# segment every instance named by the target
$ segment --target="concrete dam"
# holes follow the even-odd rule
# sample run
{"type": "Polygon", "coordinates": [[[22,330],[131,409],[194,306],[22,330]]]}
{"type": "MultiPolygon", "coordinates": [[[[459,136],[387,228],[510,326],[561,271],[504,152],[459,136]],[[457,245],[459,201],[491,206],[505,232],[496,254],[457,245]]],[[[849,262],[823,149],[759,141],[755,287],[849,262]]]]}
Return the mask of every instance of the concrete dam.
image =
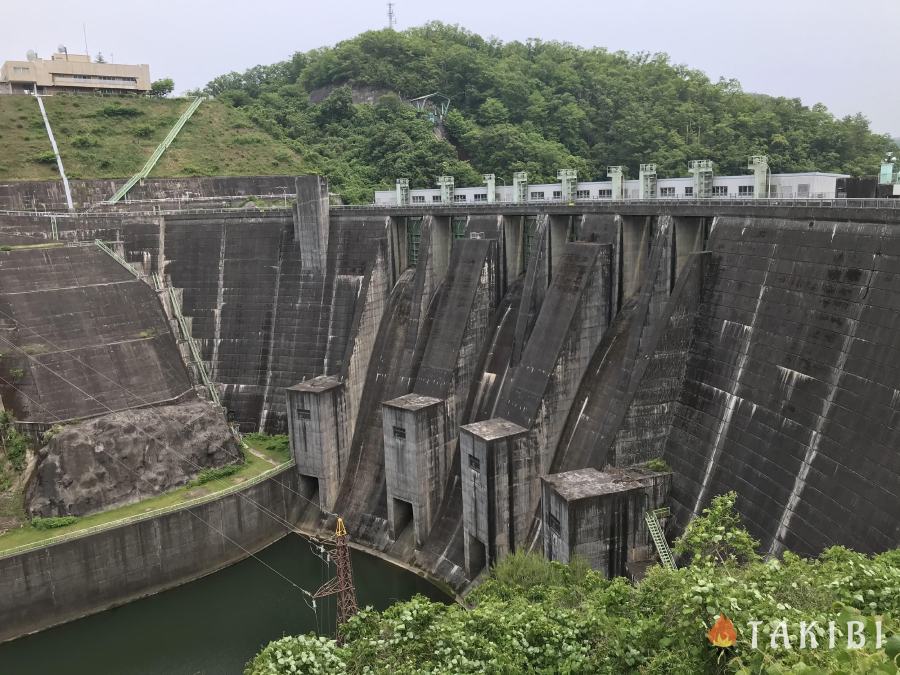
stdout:
{"type": "MultiPolygon", "coordinates": [[[[25,325],[64,341],[73,314],[100,317],[73,348],[95,352],[103,369],[152,404],[179,398],[208,373],[229,416],[242,430],[290,433],[298,490],[311,501],[298,505],[298,527],[325,532],[340,513],[355,541],[464,590],[493,561],[513,550],[537,550],[562,561],[577,553],[611,574],[630,574],[654,553],[643,515],[661,506],[672,509],[664,528],[671,539],[717,495],[735,489],[744,520],[765,551],[814,554],[835,543],[870,553],[900,546],[900,209],[837,203],[673,202],[374,207],[331,206],[323,178],[296,178],[296,202],[289,208],[237,208],[236,194],[273,193],[284,177],[254,179],[248,187],[201,179],[146,181],[147,200],[70,214],[21,210],[34,203],[57,204],[52,184],[0,189],[0,246],[60,241],[61,248],[0,252],[0,314],[13,317],[16,345],[30,344],[25,325]],[[176,330],[170,305],[157,306],[153,291],[178,298],[188,336],[176,330]],[[112,279],[136,287],[126,299],[92,297],[112,279]],[[106,240],[138,273],[137,279],[91,243],[106,240]],[[196,343],[201,363],[193,362],[186,341],[196,343]],[[186,189],[206,200],[180,199],[186,189]],[[53,303],[34,294],[53,291],[53,303]]],[[[138,404],[116,399],[98,379],[70,374],[90,396],[87,402],[41,381],[31,361],[12,354],[2,360],[3,402],[23,424],[75,419],[91,416],[90,397],[101,398],[117,409],[138,404]]],[[[66,369],[64,350],[36,354],[66,369]]]]}

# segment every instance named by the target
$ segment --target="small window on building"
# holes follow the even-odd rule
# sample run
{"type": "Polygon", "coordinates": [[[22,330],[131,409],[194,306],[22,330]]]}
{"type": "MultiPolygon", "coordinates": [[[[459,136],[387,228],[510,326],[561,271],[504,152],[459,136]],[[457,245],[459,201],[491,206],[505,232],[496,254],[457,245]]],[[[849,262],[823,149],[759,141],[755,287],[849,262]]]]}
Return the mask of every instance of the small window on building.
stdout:
{"type": "Polygon", "coordinates": [[[466,202],[467,200],[467,195],[463,194],[458,194],[454,195],[454,201],[457,202],[466,202]]]}
{"type": "Polygon", "coordinates": [[[562,191],[554,191],[553,194],[553,198],[556,199],[561,199],[562,197],[562,191]]]}
{"type": "Polygon", "coordinates": [[[590,190],[577,190],[576,193],[576,198],[579,199],[589,199],[590,197],[590,190]]]}
{"type": "Polygon", "coordinates": [[[685,197],[686,196],[693,196],[694,189],[693,186],[686,186],[684,190],[685,197]]]}
{"type": "Polygon", "coordinates": [[[754,185],[739,185],[738,188],[738,196],[753,196],[754,192],[754,185]]]}
{"type": "Polygon", "coordinates": [[[298,419],[303,420],[311,420],[311,412],[309,409],[301,408],[297,408],[297,415],[298,419]]]}
{"type": "Polygon", "coordinates": [[[797,197],[802,198],[809,197],[810,193],[810,184],[798,184],[797,189],[797,197]]]}
{"type": "Polygon", "coordinates": [[[718,185],[712,187],[712,196],[721,196],[723,197],[728,195],[728,187],[724,185],[718,185]]]}
{"type": "Polygon", "coordinates": [[[476,471],[480,471],[480,459],[472,454],[469,454],[469,465],[472,470],[476,471]]]}
{"type": "Polygon", "coordinates": [[[601,198],[611,198],[612,196],[612,189],[600,189],[598,192],[598,196],[601,198]]]}
{"type": "Polygon", "coordinates": [[[670,197],[675,196],[675,187],[660,187],[660,196],[668,196],[670,197]]]}
{"type": "Polygon", "coordinates": [[[487,193],[476,193],[474,196],[474,201],[477,202],[486,202],[487,200],[487,193]]]}
{"type": "Polygon", "coordinates": [[[411,198],[411,202],[414,203],[424,203],[426,198],[422,195],[412,195],[411,198]]]}
{"type": "Polygon", "coordinates": [[[432,201],[435,202],[441,202],[441,196],[439,195],[433,195],[432,197],[432,201]]]}
{"type": "Polygon", "coordinates": [[[560,534],[560,523],[557,517],[552,514],[548,514],[549,525],[552,531],[556,533],[556,534],[560,534]]]}
{"type": "Polygon", "coordinates": [[[533,200],[544,200],[545,198],[545,193],[542,191],[532,191],[530,194],[530,199],[533,200]]]}
{"type": "Polygon", "coordinates": [[[399,439],[406,439],[406,432],[405,428],[397,426],[392,426],[394,438],[399,439]]]}

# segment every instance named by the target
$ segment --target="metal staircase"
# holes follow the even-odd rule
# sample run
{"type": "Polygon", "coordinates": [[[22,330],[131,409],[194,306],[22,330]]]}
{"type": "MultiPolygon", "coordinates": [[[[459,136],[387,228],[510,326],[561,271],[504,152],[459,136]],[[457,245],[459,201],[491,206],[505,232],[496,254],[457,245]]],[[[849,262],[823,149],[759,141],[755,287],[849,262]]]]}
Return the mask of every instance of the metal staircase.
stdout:
{"type": "Polygon", "coordinates": [[[187,344],[193,361],[202,383],[208,391],[212,402],[217,406],[221,405],[220,399],[217,388],[208,375],[196,343],[192,336],[182,312],[181,306],[176,295],[174,288],[169,287],[168,292],[171,308],[176,319],[183,337],[187,344]]]}
{"type": "Polygon", "coordinates": [[[121,200],[130,190],[137,183],[147,177],[157,162],[176,137],[181,130],[203,101],[203,97],[197,97],[192,102],[169,132],[163,141],[159,144],[141,170],[136,174],[115,193],[106,203],[113,204],[121,200]]]}
{"type": "Polygon", "coordinates": [[[673,570],[677,569],[672,552],[665,538],[659,519],[667,517],[671,514],[669,508],[663,508],[645,512],[645,521],[663,566],[673,570]]]}
{"type": "Polygon", "coordinates": [[[94,242],[99,249],[108,255],[117,262],[136,278],[141,279],[143,275],[129,263],[113,249],[101,240],[97,239],[94,242]]]}

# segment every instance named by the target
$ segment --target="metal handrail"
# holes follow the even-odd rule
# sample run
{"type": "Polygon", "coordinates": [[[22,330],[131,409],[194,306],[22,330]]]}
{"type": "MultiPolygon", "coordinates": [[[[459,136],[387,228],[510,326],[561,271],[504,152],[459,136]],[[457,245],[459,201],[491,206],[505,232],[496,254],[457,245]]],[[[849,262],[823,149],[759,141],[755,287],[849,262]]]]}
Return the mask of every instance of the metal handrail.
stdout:
{"type": "Polygon", "coordinates": [[[150,511],[48,538],[22,545],[0,552],[0,559],[11,557],[32,550],[87,536],[110,529],[139,522],[157,517],[161,515],[186,509],[224,497],[260,483],[294,465],[293,459],[265,471],[246,481],[224,488],[219,491],[205,495],[177,504],[159,508],[150,511]]]}
{"type": "Polygon", "coordinates": [[[142,275],[122,257],[101,240],[95,238],[94,243],[99,249],[107,254],[128,271],[137,279],[141,279],[142,275]]]}
{"type": "Polygon", "coordinates": [[[110,198],[107,203],[112,204],[116,203],[123,198],[132,187],[148,175],[164,152],[171,144],[180,131],[184,126],[203,101],[203,97],[197,97],[193,101],[180,117],[164,139],[157,147],[140,171],[137,173],[110,198]]]}
{"type": "Polygon", "coordinates": [[[900,198],[773,198],[743,199],[738,197],[720,198],[689,198],[676,196],[671,198],[641,199],[580,198],[570,201],[559,199],[527,200],[523,202],[501,201],[489,202],[440,202],[402,205],[373,203],[362,205],[349,205],[331,206],[330,210],[387,209],[420,211],[424,210],[450,208],[488,210],[499,207],[562,206],[595,205],[605,204],[614,205],[657,205],[655,204],[698,206],[712,205],[733,206],[764,206],[862,208],[900,208],[900,198]]]}
{"type": "Polygon", "coordinates": [[[659,521],[659,517],[666,517],[670,513],[668,508],[664,508],[645,512],[645,520],[652,539],[659,555],[661,563],[666,567],[673,570],[677,568],[672,552],[666,540],[659,521]]]}
{"type": "Polygon", "coordinates": [[[182,312],[181,306],[175,294],[174,288],[170,287],[168,289],[172,310],[175,315],[183,336],[188,345],[191,356],[196,366],[203,384],[208,391],[212,401],[217,405],[221,405],[221,401],[216,387],[206,371],[203,361],[198,348],[185,319],[182,312]]]}

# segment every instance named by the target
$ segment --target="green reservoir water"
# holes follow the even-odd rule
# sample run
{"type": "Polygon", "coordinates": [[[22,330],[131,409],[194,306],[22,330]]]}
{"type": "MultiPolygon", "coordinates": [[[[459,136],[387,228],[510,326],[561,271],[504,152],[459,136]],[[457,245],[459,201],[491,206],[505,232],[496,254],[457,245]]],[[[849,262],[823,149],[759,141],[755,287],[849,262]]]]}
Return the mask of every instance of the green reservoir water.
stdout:
{"type": "MultiPolygon", "coordinates": [[[[240,674],[245,663],[265,644],[284,635],[315,631],[333,633],[335,610],[333,600],[319,604],[318,618],[304,601],[299,591],[254,559],[249,559],[184,586],[20,639],[0,645],[0,675],[155,675],[240,674]]],[[[418,593],[435,600],[448,602],[449,598],[422,578],[360,551],[352,551],[352,562],[360,607],[370,605],[380,609],[418,593]]],[[[258,554],[259,558],[304,588],[315,590],[324,579],[323,564],[303,538],[291,534],[258,554]]]]}

